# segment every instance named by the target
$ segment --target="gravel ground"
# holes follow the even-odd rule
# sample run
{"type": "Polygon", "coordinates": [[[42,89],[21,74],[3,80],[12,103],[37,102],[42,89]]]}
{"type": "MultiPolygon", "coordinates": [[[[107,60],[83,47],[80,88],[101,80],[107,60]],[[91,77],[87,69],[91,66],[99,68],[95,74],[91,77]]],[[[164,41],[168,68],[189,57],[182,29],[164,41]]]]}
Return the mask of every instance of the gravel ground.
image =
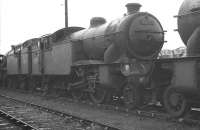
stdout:
{"type": "Polygon", "coordinates": [[[89,126],[85,126],[78,121],[67,118],[62,117],[46,112],[39,110],[29,106],[25,106],[20,103],[18,103],[11,101],[6,100],[8,99],[0,98],[0,109],[6,111],[14,111],[9,114],[16,116],[18,118],[23,118],[20,120],[26,121],[33,121],[32,123],[28,123],[30,124],[37,128],[51,128],[47,130],[81,130],[79,129],[83,130],[87,128],[85,127],[89,128],[89,126]]]}
{"type": "MultiPolygon", "coordinates": [[[[62,97],[56,97],[58,98],[52,97],[43,97],[36,94],[23,93],[19,92],[2,89],[1,88],[0,93],[1,94],[8,95],[8,96],[25,101],[31,102],[36,104],[41,105],[58,110],[63,112],[70,113],[73,115],[92,120],[113,126],[117,127],[123,130],[190,130],[199,130],[200,128],[198,127],[191,127],[186,125],[175,123],[164,121],[159,120],[155,119],[143,118],[136,116],[131,115],[127,115],[123,113],[120,113],[115,111],[98,109],[91,106],[86,105],[82,104],[72,103],[66,101],[66,98],[62,97]]],[[[80,128],[76,126],[82,125],[80,124],[68,122],[72,128],[76,130],[77,128],[80,129],[80,128]]],[[[93,125],[95,126],[83,128],[86,129],[90,130],[103,129],[97,125],[98,126],[93,125]]]]}
{"type": "Polygon", "coordinates": [[[6,120],[5,119],[0,117],[0,130],[23,130],[23,129],[17,126],[6,120]]]}

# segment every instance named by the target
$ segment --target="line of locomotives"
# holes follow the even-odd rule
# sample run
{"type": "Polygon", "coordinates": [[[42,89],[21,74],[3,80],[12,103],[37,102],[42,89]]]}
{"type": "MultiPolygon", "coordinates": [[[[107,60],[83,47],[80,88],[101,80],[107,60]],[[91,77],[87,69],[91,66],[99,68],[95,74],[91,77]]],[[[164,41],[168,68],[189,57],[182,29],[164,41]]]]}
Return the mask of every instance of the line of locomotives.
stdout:
{"type": "Polygon", "coordinates": [[[198,55],[200,51],[198,43],[200,36],[200,14],[200,0],[193,1],[189,0],[185,0],[182,5],[179,12],[178,19],[178,31],[187,48],[188,56],[183,58],[156,59],[164,43],[164,31],[158,19],[149,13],[145,12],[139,12],[141,5],[137,3],[130,3],[126,5],[128,12],[122,18],[109,22],[100,17],[95,17],[91,19],[89,28],[85,29],[81,27],[70,27],[59,30],[52,34],[28,40],[21,44],[12,47],[6,56],[0,56],[1,70],[1,80],[5,80],[4,84],[9,88],[23,89],[32,91],[39,90],[46,92],[58,90],[61,91],[67,91],[74,99],[90,98],[95,104],[106,103],[112,103],[113,97],[123,102],[124,106],[131,109],[145,105],[160,103],[171,116],[178,117],[182,116],[191,110],[191,107],[199,107],[200,91],[199,80],[200,68],[200,59],[198,55]]]}

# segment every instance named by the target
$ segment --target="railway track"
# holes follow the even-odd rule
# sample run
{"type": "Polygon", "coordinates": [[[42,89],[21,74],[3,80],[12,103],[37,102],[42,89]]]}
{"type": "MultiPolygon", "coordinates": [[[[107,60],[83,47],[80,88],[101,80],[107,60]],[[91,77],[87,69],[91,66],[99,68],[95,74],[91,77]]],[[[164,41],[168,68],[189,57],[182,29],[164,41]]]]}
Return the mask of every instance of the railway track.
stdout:
{"type": "MultiPolygon", "coordinates": [[[[35,109],[49,114],[49,113],[60,117],[64,119],[70,120],[76,122],[78,122],[83,125],[84,128],[100,127],[106,130],[108,129],[117,130],[117,128],[112,127],[108,125],[99,123],[97,122],[86,119],[67,113],[62,112],[49,108],[31,103],[15,99],[4,95],[0,95],[0,114],[7,118],[11,121],[18,126],[19,126],[24,130],[55,130],[55,128],[49,127],[48,121],[45,122],[38,118],[37,120],[28,120],[22,116],[25,114],[27,114],[33,115],[33,110],[29,110],[31,109],[35,109]],[[23,109],[19,111],[18,111],[19,109],[16,110],[16,109],[17,108],[23,109]],[[19,114],[21,114],[23,115],[19,117],[19,114]],[[2,101],[2,98],[4,98],[4,101],[2,101]],[[17,103],[17,107],[16,108],[16,105],[17,103]],[[39,122],[36,121],[40,120],[39,121],[39,122]],[[20,106],[18,105],[21,104],[20,106]]],[[[60,128],[57,129],[60,130],[60,128]]]]}
{"type": "MultiPolygon", "coordinates": [[[[93,109],[97,109],[101,111],[105,110],[106,111],[114,111],[118,114],[124,115],[127,117],[127,121],[133,118],[128,118],[130,117],[138,118],[136,119],[141,121],[139,122],[144,122],[147,120],[155,120],[155,122],[164,122],[170,125],[170,129],[172,125],[174,129],[176,129],[183,126],[185,128],[182,130],[190,128],[198,128],[199,130],[200,124],[200,120],[196,119],[185,118],[173,119],[163,112],[157,111],[136,110],[132,111],[128,109],[119,106],[109,105],[103,105],[97,104],[97,105],[90,103],[92,102],[84,101],[75,101],[71,99],[66,99],[65,97],[65,101],[68,105],[68,103],[82,104],[82,106],[89,106],[93,109]]],[[[19,100],[14,97],[14,98],[0,94],[4,98],[6,98],[15,102],[19,102],[23,104],[26,104],[26,106],[30,106],[43,111],[57,115],[61,117],[67,118],[70,119],[75,120],[82,123],[83,124],[87,124],[87,126],[91,126],[95,124],[98,126],[99,126],[104,129],[127,129],[127,130],[132,127],[126,126],[126,127],[119,125],[113,125],[112,122],[106,122],[99,120],[88,118],[84,118],[84,116],[78,116],[73,114],[75,113],[71,112],[63,112],[59,110],[52,109],[48,108],[51,106],[45,107],[44,106],[46,105],[39,105],[29,101],[19,100]]],[[[162,127],[164,128],[159,128],[162,129],[167,127],[162,127]]],[[[53,102],[57,102],[59,101],[55,101],[53,102]]]]}
{"type": "Polygon", "coordinates": [[[14,116],[10,114],[9,113],[2,110],[0,110],[0,118],[1,116],[0,121],[0,129],[3,130],[40,130],[31,125],[21,120],[21,119],[14,116]]]}
{"type": "Polygon", "coordinates": [[[12,123],[8,120],[2,117],[0,117],[0,130],[22,130],[22,128],[12,123]]]}

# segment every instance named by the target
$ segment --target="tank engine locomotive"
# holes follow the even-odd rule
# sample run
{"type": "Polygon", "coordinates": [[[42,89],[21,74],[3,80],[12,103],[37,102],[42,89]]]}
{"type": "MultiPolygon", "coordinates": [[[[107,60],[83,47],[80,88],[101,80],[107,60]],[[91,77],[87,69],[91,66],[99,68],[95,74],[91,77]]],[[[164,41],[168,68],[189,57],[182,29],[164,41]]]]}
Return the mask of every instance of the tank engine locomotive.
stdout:
{"type": "Polygon", "coordinates": [[[12,49],[7,55],[7,72],[8,86],[11,87],[15,86],[19,88],[23,88],[31,90],[37,88],[47,92],[54,89],[68,90],[74,98],[79,99],[83,97],[87,93],[94,103],[102,103],[110,100],[115,95],[123,97],[126,104],[131,107],[135,105],[131,97],[133,93],[129,90],[137,90],[138,88],[134,89],[137,83],[145,84],[153,67],[152,63],[144,61],[156,58],[164,43],[164,31],[159,21],[152,15],[146,12],[139,12],[140,6],[142,5],[135,3],[126,4],[128,12],[124,17],[107,23],[104,18],[96,17],[91,19],[89,28],[85,29],[80,27],[70,27],[59,30],[52,34],[28,40],[22,44],[12,47],[12,49]]]}

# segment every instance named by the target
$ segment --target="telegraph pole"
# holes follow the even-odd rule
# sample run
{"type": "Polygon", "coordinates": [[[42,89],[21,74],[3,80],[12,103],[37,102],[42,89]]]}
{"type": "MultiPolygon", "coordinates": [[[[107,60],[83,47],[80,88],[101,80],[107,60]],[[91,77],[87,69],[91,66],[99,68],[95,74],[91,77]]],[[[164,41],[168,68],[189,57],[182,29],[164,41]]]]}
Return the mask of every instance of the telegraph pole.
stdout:
{"type": "Polygon", "coordinates": [[[2,42],[1,38],[2,34],[2,28],[1,23],[2,25],[1,13],[0,16],[0,55],[1,53],[1,43],[2,45],[1,41],[2,42]]]}
{"type": "Polygon", "coordinates": [[[65,0],[65,26],[67,29],[68,25],[68,0],[65,0]]]}

